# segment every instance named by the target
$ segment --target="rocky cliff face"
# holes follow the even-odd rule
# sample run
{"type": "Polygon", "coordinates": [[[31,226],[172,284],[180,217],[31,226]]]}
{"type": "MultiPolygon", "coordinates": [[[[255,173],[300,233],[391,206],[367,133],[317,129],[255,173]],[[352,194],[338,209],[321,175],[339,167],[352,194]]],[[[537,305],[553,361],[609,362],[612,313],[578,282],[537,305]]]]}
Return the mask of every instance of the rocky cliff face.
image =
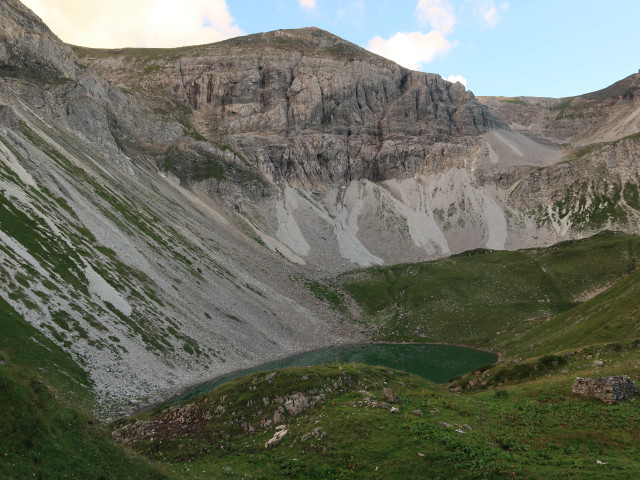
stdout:
{"type": "Polygon", "coordinates": [[[125,50],[108,52],[78,49],[83,61],[109,79],[146,92],[161,92],[189,106],[193,124],[201,135],[232,145],[270,181],[286,181],[289,185],[312,187],[346,182],[363,178],[378,181],[426,172],[434,172],[456,165],[478,141],[478,136],[493,127],[503,127],[504,123],[493,115],[459,84],[447,82],[437,75],[410,71],[319,29],[308,28],[299,30],[284,30],[244,37],[210,45],[164,51],[125,50]]]}
{"type": "MultiPolygon", "coordinates": [[[[121,88],[77,64],[74,52],[60,41],[21,4],[11,1],[0,4],[0,51],[5,53],[0,74],[0,319],[0,349],[18,358],[30,357],[38,368],[64,368],[32,355],[39,348],[65,352],[78,367],[64,373],[110,414],[166,397],[181,387],[226,372],[303,350],[360,338],[356,329],[341,322],[336,315],[303,286],[308,273],[268,249],[249,223],[212,197],[185,188],[156,169],[156,156],[177,162],[176,171],[188,171],[195,179],[214,178],[220,162],[224,162],[225,185],[248,180],[264,186],[265,180],[230,149],[196,139],[174,118],[152,112],[144,98],[121,88]],[[188,163],[190,159],[203,160],[196,167],[188,163]]],[[[286,247],[273,239],[272,248],[286,251],[286,247]]]]}
{"type": "Polygon", "coordinates": [[[574,97],[563,98],[523,97],[510,98],[506,97],[481,97],[480,101],[488,106],[490,110],[508,122],[513,129],[534,138],[575,147],[601,142],[609,142],[636,133],[640,130],[640,73],[636,73],[599,91],[574,97]]]}
{"type": "Polygon", "coordinates": [[[11,72],[15,75],[28,73],[39,76],[72,79],[75,75],[75,56],[70,47],[62,42],[28,9],[17,0],[4,0],[0,5],[0,18],[2,18],[2,29],[0,29],[0,68],[5,76],[11,72]]]}

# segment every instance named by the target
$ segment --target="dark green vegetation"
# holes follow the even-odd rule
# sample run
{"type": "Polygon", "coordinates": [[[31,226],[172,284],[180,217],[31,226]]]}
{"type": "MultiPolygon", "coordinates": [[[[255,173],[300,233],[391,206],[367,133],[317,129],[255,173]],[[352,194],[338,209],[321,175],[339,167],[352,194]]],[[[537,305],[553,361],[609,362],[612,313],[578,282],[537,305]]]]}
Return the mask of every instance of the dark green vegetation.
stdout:
{"type": "MultiPolygon", "coordinates": [[[[640,476],[639,417],[634,402],[608,406],[598,401],[572,397],[570,391],[574,374],[592,373],[583,367],[584,357],[575,356],[569,365],[572,375],[560,373],[566,365],[549,368],[545,377],[518,384],[503,383],[499,390],[475,389],[473,394],[455,394],[410,374],[378,367],[359,365],[339,365],[299,368],[256,374],[230,382],[208,394],[144,418],[132,428],[133,418],[115,425],[122,441],[155,460],[163,460],[190,479],[226,478],[307,479],[508,478],[631,479],[640,476]],[[278,445],[265,449],[265,444],[276,432],[275,425],[265,425],[265,419],[272,419],[278,408],[293,398],[312,400],[321,395],[322,399],[302,411],[283,410],[281,424],[286,426],[287,434],[278,445]],[[383,388],[391,388],[398,398],[398,402],[388,403],[383,388]],[[391,407],[399,408],[399,413],[391,413],[391,407]]],[[[638,369],[638,346],[626,353],[633,356],[638,369]]]]}
{"type": "MultiPolygon", "coordinates": [[[[487,343],[517,359],[482,368],[453,379],[445,388],[404,372],[355,364],[307,367],[259,373],[231,381],[209,393],[141,418],[132,430],[133,418],[116,424],[120,440],[153,459],[166,461],[178,474],[188,472],[189,478],[291,478],[318,479],[469,478],[634,479],[640,477],[640,418],[635,400],[613,405],[571,395],[571,387],[576,376],[588,377],[627,374],[637,381],[640,373],[640,273],[637,269],[638,237],[607,232],[585,240],[566,242],[549,248],[510,252],[474,251],[430,263],[369,269],[342,275],[343,288],[357,301],[378,335],[396,331],[401,339],[412,338],[417,331],[487,343]],[[288,430],[280,443],[267,449],[264,444],[276,434],[274,418],[288,430]],[[383,389],[390,387],[399,399],[391,404],[383,389]],[[306,408],[296,409],[295,399],[303,398],[309,400],[306,408]],[[396,310],[403,314],[399,318],[387,314],[396,310]]],[[[323,297],[329,303],[329,294],[322,287],[323,297]]]]}
{"type": "Polygon", "coordinates": [[[520,105],[524,105],[525,106],[530,104],[524,100],[520,98],[504,97],[497,97],[497,99],[501,102],[516,104],[520,105]]]}
{"type": "Polygon", "coordinates": [[[629,339],[640,338],[640,271],[636,271],[606,291],[568,311],[549,320],[505,344],[506,350],[520,353],[527,356],[540,355],[549,352],[573,349],[588,345],[595,345],[603,343],[625,342],[629,339]]]}
{"type": "MultiPolygon", "coordinates": [[[[567,242],[549,248],[512,252],[473,251],[435,262],[358,271],[341,277],[344,287],[362,307],[377,332],[385,332],[385,309],[400,308],[405,322],[393,327],[410,338],[416,328],[437,325],[433,319],[440,319],[440,334],[461,337],[466,335],[527,359],[483,368],[455,379],[445,388],[403,371],[357,364],[302,367],[250,375],[229,382],[204,395],[143,416],[121,420],[112,425],[120,442],[138,452],[134,455],[115,445],[98,423],[65,403],[70,401],[66,393],[58,398],[35,375],[17,364],[37,365],[38,354],[52,361],[41,366],[47,383],[67,389],[61,379],[66,371],[76,376],[73,363],[49,344],[51,352],[16,349],[9,352],[9,365],[0,365],[0,393],[4,403],[0,416],[0,442],[7,461],[0,464],[0,476],[8,478],[72,478],[250,478],[272,479],[517,478],[633,479],[640,475],[640,421],[634,401],[612,406],[570,395],[574,377],[628,374],[637,380],[640,367],[640,342],[628,340],[637,336],[638,287],[637,257],[639,237],[605,232],[587,240],[567,242]],[[264,444],[277,432],[273,421],[286,425],[287,433],[279,444],[267,449],[264,444]],[[580,304],[580,297],[609,285],[615,286],[580,304]],[[385,397],[384,388],[390,388],[399,397],[397,402],[385,397]],[[420,321],[426,314],[435,315],[429,323],[420,321]],[[447,299],[460,309],[445,308],[447,299]],[[51,365],[62,366],[57,378],[51,365]],[[489,340],[495,328],[504,332],[489,340]],[[594,367],[594,358],[603,361],[602,367],[594,367]],[[141,462],[140,454],[155,463],[141,462]]],[[[26,344],[37,350],[17,313],[3,324],[2,348],[26,344]]],[[[308,285],[322,300],[347,306],[345,294],[325,284],[308,285]]]]}
{"type": "MultiPolygon", "coordinates": [[[[549,248],[514,251],[498,251],[476,250],[432,262],[381,267],[345,274],[340,278],[344,288],[361,307],[365,315],[363,320],[376,340],[433,341],[485,345],[495,348],[503,348],[516,333],[520,334],[561,313],[570,314],[584,296],[618,282],[638,267],[640,237],[606,232],[585,240],[564,242],[549,248]]],[[[619,329],[617,334],[600,338],[604,341],[623,339],[640,324],[635,316],[625,329],[619,329]]],[[[523,345],[510,347],[511,353],[518,353],[523,345]]],[[[538,338],[528,337],[530,344],[537,342],[538,338]]],[[[597,342],[600,335],[588,339],[597,342]]]]}
{"type": "Polygon", "coordinates": [[[161,166],[164,171],[176,175],[182,182],[187,184],[200,182],[213,179],[219,182],[228,181],[241,185],[255,184],[262,188],[269,188],[266,180],[247,163],[246,159],[226,145],[219,145],[221,152],[231,152],[234,156],[230,158],[222,154],[215,154],[203,149],[185,149],[175,148],[169,151],[165,156],[161,166]]]}
{"type": "MultiPolygon", "coordinates": [[[[0,479],[24,479],[28,478],[45,479],[77,478],[82,479],[173,479],[142,459],[113,444],[108,432],[89,416],[72,407],[65,405],[58,394],[47,387],[33,370],[15,365],[10,355],[7,365],[6,354],[0,354],[0,450],[2,457],[0,464],[0,479]]],[[[55,351],[49,358],[55,358],[55,351]]]]}
{"type": "Polygon", "coordinates": [[[330,305],[332,309],[341,313],[348,313],[348,309],[345,304],[344,295],[340,292],[324,283],[316,281],[306,281],[305,283],[307,287],[317,298],[326,302],[330,305]]]}
{"type": "Polygon", "coordinates": [[[433,382],[442,383],[457,375],[495,363],[497,356],[488,352],[458,346],[434,344],[360,344],[328,347],[292,356],[249,369],[234,372],[204,383],[186,391],[175,401],[182,401],[207,392],[231,380],[259,372],[285,368],[330,364],[339,364],[358,363],[375,366],[383,366],[400,370],[418,375],[433,382]]]}

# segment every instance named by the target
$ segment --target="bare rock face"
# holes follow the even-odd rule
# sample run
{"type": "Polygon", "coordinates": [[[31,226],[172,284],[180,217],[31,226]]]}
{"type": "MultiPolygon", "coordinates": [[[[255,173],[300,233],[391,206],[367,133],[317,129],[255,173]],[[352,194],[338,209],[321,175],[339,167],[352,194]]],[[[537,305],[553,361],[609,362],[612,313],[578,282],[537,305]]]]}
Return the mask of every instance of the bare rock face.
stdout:
{"type": "Polygon", "coordinates": [[[635,73],[599,91],[573,97],[561,98],[529,97],[479,97],[480,101],[489,107],[491,111],[508,122],[513,129],[535,138],[559,144],[570,143],[576,145],[592,144],[598,142],[610,142],[640,131],[640,73],[635,73]]]}
{"type": "Polygon", "coordinates": [[[576,395],[595,398],[599,399],[605,403],[611,404],[630,399],[638,394],[638,389],[633,380],[627,375],[596,378],[587,378],[577,377],[572,388],[572,393],[576,395]]]}
{"type": "Polygon", "coordinates": [[[376,181],[439,170],[446,164],[454,167],[461,155],[451,154],[477,144],[478,136],[491,127],[505,127],[504,123],[493,115],[459,84],[447,82],[437,75],[411,71],[317,28],[284,30],[238,38],[215,44],[152,54],[142,50],[113,51],[108,57],[87,49],[77,50],[86,63],[114,81],[150,92],[161,89],[190,106],[194,127],[207,138],[216,138],[235,147],[270,180],[302,186],[342,183],[361,178],[376,181]]]}
{"type": "Polygon", "coordinates": [[[70,47],[61,41],[28,9],[17,0],[3,0],[0,4],[0,17],[2,17],[2,27],[0,31],[0,71],[16,73],[27,69],[33,74],[44,76],[48,75],[59,78],[74,79],[76,74],[75,55],[70,47]]]}

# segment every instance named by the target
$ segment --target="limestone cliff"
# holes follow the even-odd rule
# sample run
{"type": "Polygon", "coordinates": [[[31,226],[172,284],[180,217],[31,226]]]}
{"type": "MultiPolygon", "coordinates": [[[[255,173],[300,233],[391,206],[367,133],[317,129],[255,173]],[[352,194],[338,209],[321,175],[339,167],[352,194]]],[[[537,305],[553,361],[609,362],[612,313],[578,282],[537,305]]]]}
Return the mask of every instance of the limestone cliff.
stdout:
{"type": "Polygon", "coordinates": [[[32,75],[71,79],[75,77],[75,56],[70,47],[62,42],[28,9],[17,0],[3,0],[0,4],[0,17],[2,21],[0,32],[0,69],[3,75],[11,74],[16,75],[32,75]]]}
{"type": "Polygon", "coordinates": [[[432,173],[463,164],[470,148],[478,145],[478,136],[493,127],[505,127],[504,123],[491,113],[460,85],[447,82],[437,75],[411,71],[317,28],[283,30],[243,37],[209,45],[179,49],[102,51],[77,49],[84,63],[111,80],[150,94],[179,99],[190,108],[191,120],[200,134],[207,138],[232,145],[270,181],[285,181],[290,185],[307,187],[348,182],[362,178],[377,181],[423,173],[432,173]]]}

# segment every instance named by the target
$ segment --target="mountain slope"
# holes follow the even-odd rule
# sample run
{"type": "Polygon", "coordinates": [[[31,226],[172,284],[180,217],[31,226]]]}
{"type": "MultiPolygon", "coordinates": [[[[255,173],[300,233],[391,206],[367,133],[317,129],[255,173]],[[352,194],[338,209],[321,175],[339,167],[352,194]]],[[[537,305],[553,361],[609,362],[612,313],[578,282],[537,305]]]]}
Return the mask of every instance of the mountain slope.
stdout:
{"type": "Polygon", "coordinates": [[[565,351],[591,345],[597,345],[605,343],[623,343],[640,336],[640,324],[638,292],[640,288],[640,272],[636,271],[609,289],[564,313],[555,317],[507,343],[503,346],[507,351],[514,352],[522,356],[533,356],[553,352],[565,351]]]}
{"type": "Polygon", "coordinates": [[[482,97],[478,99],[492,111],[508,122],[512,128],[526,135],[559,143],[567,143],[572,146],[614,141],[640,131],[640,73],[635,73],[601,90],[577,96],[557,99],[540,97],[482,97]]]}
{"type": "MultiPolygon", "coordinates": [[[[635,431],[638,427],[637,404],[627,402],[614,406],[569,395],[573,379],[553,369],[545,377],[516,385],[503,383],[500,390],[458,394],[403,372],[360,365],[332,365],[264,372],[230,382],[207,394],[144,417],[124,420],[116,425],[114,435],[120,442],[172,467],[189,478],[203,479],[218,475],[229,478],[254,477],[276,479],[287,477],[317,479],[335,478],[378,479],[432,478],[436,479],[521,478],[631,479],[637,476],[640,468],[635,431]],[[274,424],[264,425],[261,419],[279,410],[283,411],[274,424]],[[265,444],[277,436],[277,432],[284,432],[279,441],[266,448],[265,444]]],[[[567,368],[582,375],[594,372],[570,363],[567,368]]]]}
{"type": "Polygon", "coordinates": [[[345,183],[363,178],[376,181],[437,169],[438,165],[455,161],[442,146],[454,151],[477,142],[477,135],[503,124],[460,85],[447,82],[437,75],[413,72],[317,28],[259,33],[209,45],[176,49],[128,49],[111,51],[75,49],[85,64],[111,80],[147,94],[155,106],[160,107],[169,100],[182,102],[189,107],[190,118],[199,133],[210,139],[218,139],[235,147],[271,181],[286,181],[289,185],[310,187],[331,183],[345,183]]]}
{"type": "MultiPolygon", "coordinates": [[[[579,314],[589,303],[576,307],[584,298],[621,281],[619,289],[632,280],[624,278],[636,270],[640,259],[638,255],[639,237],[606,232],[585,240],[567,242],[543,249],[520,250],[516,252],[474,251],[427,263],[406,264],[349,272],[338,277],[338,283],[355,301],[363,311],[361,320],[374,339],[390,341],[420,341],[474,344],[501,350],[514,351],[511,342],[523,347],[517,354],[524,355],[526,349],[541,344],[559,345],[552,342],[552,326],[564,325],[567,319],[579,314]],[[556,316],[567,311],[566,316],[556,316]]],[[[562,338],[574,340],[566,346],[578,347],[599,338],[599,343],[625,340],[637,335],[638,322],[633,309],[619,306],[622,318],[611,322],[611,337],[605,336],[599,328],[608,328],[604,313],[595,316],[589,324],[585,321],[582,330],[569,329],[562,338]]],[[[599,310],[604,305],[599,303],[592,309],[599,310]]],[[[550,347],[543,354],[558,350],[550,347]]]]}
{"type": "MultiPolygon", "coordinates": [[[[491,101],[492,114],[469,92],[436,76],[407,70],[319,29],[309,28],[252,35],[209,45],[171,49],[142,49],[102,50],[75,48],[83,64],[116,83],[144,95],[146,104],[175,117],[176,105],[182,105],[181,120],[195,137],[228,145],[248,161],[268,182],[268,187],[221,178],[194,178],[191,165],[199,162],[192,149],[175,162],[158,153],[155,163],[182,182],[213,196],[221,196],[259,230],[281,241],[296,255],[288,257],[334,274],[349,267],[432,259],[478,247],[510,249],[548,245],[564,239],[588,236],[605,228],[637,231],[637,211],[616,193],[628,182],[635,185],[636,140],[631,139],[626,150],[606,150],[596,158],[580,156],[583,161],[568,173],[563,162],[567,154],[557,142],[519,127],[510,110],[494,110],[497,102],[536,122],[542,111],[588,106],[589,129],[618,131],[626,135],[638,132],[640,127],[631,120],[622,131],[606,125],[637,110],[633,76],[599,96],[625,92],[623,96],[592,99],[587,95],[564,101],[547,99],[520,112],[523,101],[491,101]],[[616,213],[601,221],[585,221],[585,217],[604,217],[603,204],[616,213]],[[514,124],[511,130],[498,116],[503,114],[514,124]],[[572,206],[561,205],[567,189],[572,206]],[[602,162],[609,172],[603,183],[602,162]]],[[[546,126],[547,130],[581,132],[584,142],[610,138],[595,132],[588,133],[584,118],[571,114],[546,126]]]]}
{"type": "MultiPolygon", "coordinates": [[[[264,246],[267,240],[273,248],[286,253],[288,248],[257,233],[241,218],[211,198],[164,179],[149,161],[139,157],[135,162],[123,153],[111,131],[115,117],[134,123],[147,112],[139,110],[136,99],[82,68],[67,76],[41,75],[40,60],[19,64],[20,76],[14,68],[0,69],[0,234],[3,322],[12,322],[12,336],[1,338],[10,349],[25,321],[39,333],[21,335],[21,350],[40,352],[38,334],[66,352],[65,369],[85,385],[79,395],[95,406],[94,400],[109,413],[159,399],[202,378],[322,345],[359,338],[350,326],[341,324],[312,294],[297,290],[304,272],[264,246]]],[[[39,38],[45,38],[47,29],[33,18],[24,22],[25,8],[13,1],[2,3],[8,13],[0,21],[35,28],[39,38]]],[[[161,131],[182,135],[182,128],[177,122],[153,120],[136,124],[152,139],[161,131]]],[[[235,154],[209,144],[204,146],[213,158],[242,163],[235,154]]],[[[73,55],[65,44],[52,42],[50,47],[73,55]]]]}

